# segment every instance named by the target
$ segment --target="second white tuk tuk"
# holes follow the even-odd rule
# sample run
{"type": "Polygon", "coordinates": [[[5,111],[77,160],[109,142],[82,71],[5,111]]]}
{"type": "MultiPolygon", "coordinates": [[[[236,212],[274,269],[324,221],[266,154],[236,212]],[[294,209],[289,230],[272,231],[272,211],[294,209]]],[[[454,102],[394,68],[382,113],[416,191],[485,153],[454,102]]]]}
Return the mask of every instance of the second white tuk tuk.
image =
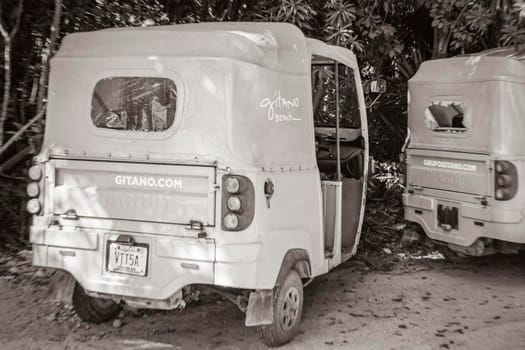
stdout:
{"type": "Polygon", "coordinates": [[[515,253],[525,248],[525,227],[524,206],[525,194],[523,182],[525,151],[522,131],[525,132],[525,121],[523,117],[525,85],[525,59],[522,46],[494,49],[474,54],[425,62],[409,82],[409,109],[408,120],[411,133],[411,140],[407,150],[407,188],[403,196],[405,218],[420,225],[428,237],[437,242],[444,255],[453,260],[458,260],[465,256],[481,256],[498,252],[515,253]]]}
{"type": "Polygon", "coordinates": [[[183,307],[198,288],[212,288],[236,303],[246,314],[246,326],[260,326],[263,341],[272,347],[286,343],[295,335],[303,309],[303,283],[330,270],[356,254],[363,219],[368,158],[367,120],[358,66],[354,55],[350,51],[307,38],[293,25],[272,23],[211,23],[140,28],[114,29],[68,35],[52,61],[44,145],[30,172],[28,211],[35,215],[30,233],[34,265],[65,270],[76,280],[72,303],[81,319],[98,323],[116,316],[123,303],[140,308],[172,309],[183,307]]]}

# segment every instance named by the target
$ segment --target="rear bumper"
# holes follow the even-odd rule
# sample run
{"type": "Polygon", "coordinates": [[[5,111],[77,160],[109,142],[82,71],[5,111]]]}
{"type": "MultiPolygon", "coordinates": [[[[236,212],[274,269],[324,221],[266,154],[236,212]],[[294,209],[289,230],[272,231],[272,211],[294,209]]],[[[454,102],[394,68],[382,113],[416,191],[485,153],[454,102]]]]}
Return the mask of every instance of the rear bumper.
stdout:
{"type": "Polygon", "coordinates": [[[259,243],[231,246],[221,246],[218,250],[213,239],[200,239],[192,237],[180,237],[146,234],[134,235],[136,242],[149,245],[147,276],[134,276],[115,273],[107,271],[107,242],[118,237],[120,233],[103,230],[91,230],[87,231],[69,230],[37,229],[33,227],[31,231],[31,241],[33,245],[33,265],[66,270],[89,292],[114,296],[158,300],[166,300],[173,296],[184,287],[193,284],[205,284],[241,288],[255,288],[256,284],[257,260],[260,248],[259,243]]]}
{"type": "Polygon", "coordinates": [[[402,197],[403,203],[405,210],[405,219],[420,224],[428,236],[432,239],[467,247],[471,245],[479,238],[489,238],[516,243],[525,243],[525,223],[521,208],[517,209],[498,208],[491,206],[484,206],[476,204],[463,202],[446,200],[423,195],[412,194],[404,193],[402,197]],[[453,206],[458,208],[458,229],[448,231],[444,230],[438,226],[437,217],[437,210],[439,203],[448,206],[453,206]]]}

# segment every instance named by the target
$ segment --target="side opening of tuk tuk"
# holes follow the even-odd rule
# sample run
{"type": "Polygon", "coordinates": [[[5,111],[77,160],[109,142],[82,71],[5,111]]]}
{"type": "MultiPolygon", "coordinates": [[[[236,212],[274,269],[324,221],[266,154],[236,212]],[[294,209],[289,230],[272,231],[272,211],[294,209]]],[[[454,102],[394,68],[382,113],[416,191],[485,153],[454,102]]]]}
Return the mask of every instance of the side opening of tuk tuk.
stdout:
{"type": "Polygon", "coordinates": [[[312,100],[315,134],[317,163],[319,168],[323,201],[322,205],[323,211],[324,246],[325,256],[329,262],[329,268],[334,267],[351,257],[355,253],[360,232],[364,207],[364,194],[368,155],[366,124],[362,118],[364,107],[360,98],[362,94],[359,82],[359,73],[355,67],[325,56],[314,55],[312,59],[312,100]]]}

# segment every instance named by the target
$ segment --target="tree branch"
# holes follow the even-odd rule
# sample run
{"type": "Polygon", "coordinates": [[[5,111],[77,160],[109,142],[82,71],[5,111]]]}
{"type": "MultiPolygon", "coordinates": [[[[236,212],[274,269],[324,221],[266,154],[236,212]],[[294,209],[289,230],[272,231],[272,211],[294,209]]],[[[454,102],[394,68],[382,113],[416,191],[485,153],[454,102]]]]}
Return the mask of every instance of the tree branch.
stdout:
{"type": "Polygon", "coordinates": [[[453,33],[456,26],[467,10],[471,5],[470,3],[467,3],[462,9],[459,14],[450,27],[445,40],[445,44],[448,52],[448,46],[453,33]]]}
{"type": "Polygon", "coordinates": [[[50,30],[50,58],[53,56],[56,50],[56,42],[59,34],[60,28],[61,18],[62,4],[62,0],[55,0],[55,10],[54,12],[53,19],[50,30]]]}
{"type": "Polygon", "coordinates": [[[21,17],[23,9],[23,0],[20,0],[18,7],[17,5],[16,13],[16,17],[15,24],[9,35],[10,36],[10,40],[12,40],[17,33],[20,27],[21,17]]]}
{"type": "Polygon", "coordinates": [[[45,110],[43,109],[16,132],[4,145],[0,147],[0,156],[16,141],[17,141],[20,136],[30,127],[44,116],[45,112],[45,110]]]}
{"type": "Polygon", "coordinates": [[[34,151],[34,147],[30,145],[19,151],[14,155],[6,161],[0,165],[0,174],[3,174],[22,161],[30,154],[34,151]]]}
{"type": "Polygon", "coordinates": [[[55,0],[55,5],[53,17],[53,21],[50,28],[50,34],[49,41],[44,45],[43,50],[41,54],[41,70],[40,75],[37,101],[37,105],[39,112],[43,107],[44,103],[47,93],[47,88],[49,76],[49,62],[55,52],[56,41],[59,33],[61,14],[62,0],[55,0]]]}
{"type": "Polygon", "coordinates": [[[7,31],[6,27],[2,18],[2,7],[0,4],[0,33],[6,42],[7,41],[9,40],[9,34],[7,31]]]}
{"type": "MultiPolygon", "coordinates": [[[[5,42],[4,47],[4,75],[5,75],[3,87],[3,98],[0,113],[0,145],[2,145],[4,140],[5,125],[8,115],[8,110],[10,102],[11,92],[11,58],[12,42],[16,34],[19,30],[23,5],[23,0],[20,1],[16,9],[16,22],[11,32],[8,32],[2,23],[0,23],[0,30],[5,42]]],[[[1,15],[1,6],[0,4],[0,17],[1,15]]]]}

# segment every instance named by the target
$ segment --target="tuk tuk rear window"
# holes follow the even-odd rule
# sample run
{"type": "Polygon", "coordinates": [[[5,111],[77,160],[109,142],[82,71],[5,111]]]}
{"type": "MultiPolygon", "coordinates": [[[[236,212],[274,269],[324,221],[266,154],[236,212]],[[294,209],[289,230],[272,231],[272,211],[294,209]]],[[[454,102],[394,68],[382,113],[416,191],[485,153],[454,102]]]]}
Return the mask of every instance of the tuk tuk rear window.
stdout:
{"type": "Polygon", "coordinates": [[[440,101],[432,104],[425,109],[425,119],[428,127],[437,132],[445,132],[460,133],[466,131],[467,129],[464,123],[464,107],[462,103],[458,102],[440,101]]]}
{"type": "Polygon", "coordinates": [[[110,77],[101,80],[97,83],[93,92],[91,114],[92,121],[97,128],[111,129],[128,131],[159,132],[170,128],[174,122],[176,110],[177,94],[176,85],[170,79],[154,77],[110,77]]]}

